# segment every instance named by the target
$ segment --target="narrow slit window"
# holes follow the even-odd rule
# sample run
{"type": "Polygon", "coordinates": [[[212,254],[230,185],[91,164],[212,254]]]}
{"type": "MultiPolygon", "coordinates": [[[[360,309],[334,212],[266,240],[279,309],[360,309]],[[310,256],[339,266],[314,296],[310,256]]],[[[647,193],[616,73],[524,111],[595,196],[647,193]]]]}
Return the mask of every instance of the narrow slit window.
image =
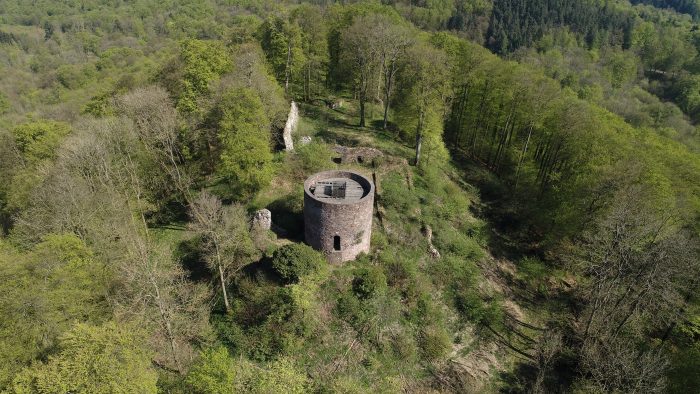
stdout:
{"type": "Polygon", "coordinates": [[[336,251],[340,251],[341,249],[340,236],[336,235],[335,237],[334,235],[334,250],[336,251]]]}

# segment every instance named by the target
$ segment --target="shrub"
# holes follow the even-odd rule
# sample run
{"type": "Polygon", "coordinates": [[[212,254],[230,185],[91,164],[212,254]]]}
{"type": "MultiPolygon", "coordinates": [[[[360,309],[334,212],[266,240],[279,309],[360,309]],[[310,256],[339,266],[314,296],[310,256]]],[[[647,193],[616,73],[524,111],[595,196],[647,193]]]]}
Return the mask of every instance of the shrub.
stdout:
{"type": "Polygon", "coordinates": [[[417,350],[415,342],[412,335],[407,335],[407,333],[402,331],[398,331],[391,336],[390,344],[392,353],[398,358],[402,360],[413,360],[417,354],[417,350]]]}
{"type": "Polygon", "coordinates": [[[240,280],[237,284],[237,296],[234,306],[233,318],[243,331],[239,333],[234,325],[227,327],[220,325],[216,327],[220,333],[221,339],[231,343],[235,343],[235,349],[241,351],[251,359],[257,361],[268,361],[275,358],[281,354],[288,354],[298,347],[300,339],[308,335],[309,323],[302,310],[295,302],[291,287],[280,287],[266,284],[260,281],[240,280]],[[239,346],[237,341],[242,341],[239,346]]]}
{"type": "Polygon", "coordinates": [[[217,335],[218,340],[230,350],[235,356],[245,351],[246,340],[244,332],[240,325],[237,324],[232,314],[212,314],[211,319],[211,323],[217,335]]]}
{"type": "Polygon", "coordinates": [[[299,166],[303,173],[304,174],[312,173],[327,169],[332,163],[331,156],[332,158],[332,153],[328,146],[325,144],[314,141],[306,145],[301,145],[296,148],[296,156],[299,161],[299,166]]]}
{"type": "Polygon", "coordinates": [[[370,267],[366,268],[361,268],[356,270],[352,284],[353,291],[360,299],[367,299],[384,292],[387,286],[386,277],[382,271],[375,267],[370,267]]]}
{"type": "Polygon", "coordinates": [[[417,267],[416,262],[418,259],[411,256],[405,251],[400,251],[392,248],[385,250],[380,254],[379,258],[386,273],[387,279],[387,284],[393,288],[399,290],[401,295],[404,299],[404,301],[409,303],[414,302],[419,292],[417,281],[417,267]]]}
{"type": "Polygon", "coordinates": [[[305,244],[297,243],[299,244],[291,244],[283,246],[275,251],[272,257],[272,268],[278,273],[282,279],[288,283],[298,282],[301,277],[316,271],[324,262],[323,256],[321,254],[305,244]]]}
{"type": "Polygon", "coordinates": [[[359,327],[366,321],[368,312],[364,309],[360,300],[351,293],[343,293],[338,297],[335,312],[341,319],[349,323],[354,327],[359,327]]]}
{"type": "Polygon", "coordinates": [[[444,357],[448,352],[451,346],[451,341],[444,327],[438,326],[429,326],[422,329],[419,336],[419,343],[422,353],[423,358],[427,360],[435,360],[444,357]]]}
{"type": "Polygon", "coordinates": [[[300,394],[309,392],[309,380],[305,373],[297,368],[290,359],[282,358],[272,363],[260,373],[252,374],[253,378],[248,385],[249,392],[258,393],[279,393],[300,394]]]}
{"type": "Polygon", "coordinates": [[[201,357],[193,366],[185,379],[185,381],[192,391],[198,393],[207,394],[222,393],[235,393],[237,388],[236,385],[237,381],[236,377],[237,373],[233,360],[230,356],[226,348],[222,347],[207,349],[201,353],[201,357]]]}

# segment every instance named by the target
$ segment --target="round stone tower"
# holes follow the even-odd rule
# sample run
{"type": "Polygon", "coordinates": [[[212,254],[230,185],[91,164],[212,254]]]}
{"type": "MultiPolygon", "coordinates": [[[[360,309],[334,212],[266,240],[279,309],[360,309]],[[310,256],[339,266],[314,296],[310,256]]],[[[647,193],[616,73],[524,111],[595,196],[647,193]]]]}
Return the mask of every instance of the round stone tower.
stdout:
{"type": "Polygon", "coordinates": [[[375,191],[373,183],[366,177],[354,172],[346,171],[324,171],[311,176],[304,182],[304,222],[306,243],[315,249],[323,252],[331,263],[338,263],[354,259],[360,252],[369,252],[372,224],[374,195],[375,191]]]}

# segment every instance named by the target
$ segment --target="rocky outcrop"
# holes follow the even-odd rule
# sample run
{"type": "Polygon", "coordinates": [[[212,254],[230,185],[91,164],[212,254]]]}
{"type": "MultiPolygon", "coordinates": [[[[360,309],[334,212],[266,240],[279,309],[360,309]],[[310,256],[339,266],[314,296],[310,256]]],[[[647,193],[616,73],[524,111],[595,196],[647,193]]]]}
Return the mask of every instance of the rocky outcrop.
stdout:
{"type": "Polygon", "coordinates": [[[292,100],[290,110],[286,124],[283,133],[283,138],[285,146],[285,150],[290,151],[294,150],[293,142],[292,138],[292,134],[296,129],[298,124],[299,118],[298,105],[292,100]]]}
{"type": "Polygon", "coordinates": [[[262,209],[255,212],[252,219],[252,227],[257,229],[266,230],[270,230],[272,225],[272,216],[271,212],[267,209],[262,209]]]}
{"type": "Polygon", "coordinates": [[[439,252],[435,247],[432,242],[433,238],[433,235],[432,230],[430,226],[426,225],[423,229],[423,233],[426,238],[427,238],[428,242],[428,252],[433,259],[439,259],[441,256],[439,252]]]}

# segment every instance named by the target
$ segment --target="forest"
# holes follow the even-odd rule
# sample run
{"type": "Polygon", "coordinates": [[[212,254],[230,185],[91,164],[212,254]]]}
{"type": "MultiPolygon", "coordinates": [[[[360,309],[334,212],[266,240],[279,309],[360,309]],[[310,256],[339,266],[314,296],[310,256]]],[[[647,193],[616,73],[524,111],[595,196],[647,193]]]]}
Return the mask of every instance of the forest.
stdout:
{"type": "Polygon", "coordinates": [[[0,0],[0,393],[577,393],[700,393],[700,0],[33,0],[0,0]],[[330,264],[323,253],[304,243],[304,180],[318,171],[352,170],[371,178],[376,189],[370,251],[342,264],[330,264]],[[293,149],[286,149],[283,134],[293,102],[300,108],[293,149]],[[265,208],[273,215],[270,229],[256,225],[257,212],[265,208]]]}

